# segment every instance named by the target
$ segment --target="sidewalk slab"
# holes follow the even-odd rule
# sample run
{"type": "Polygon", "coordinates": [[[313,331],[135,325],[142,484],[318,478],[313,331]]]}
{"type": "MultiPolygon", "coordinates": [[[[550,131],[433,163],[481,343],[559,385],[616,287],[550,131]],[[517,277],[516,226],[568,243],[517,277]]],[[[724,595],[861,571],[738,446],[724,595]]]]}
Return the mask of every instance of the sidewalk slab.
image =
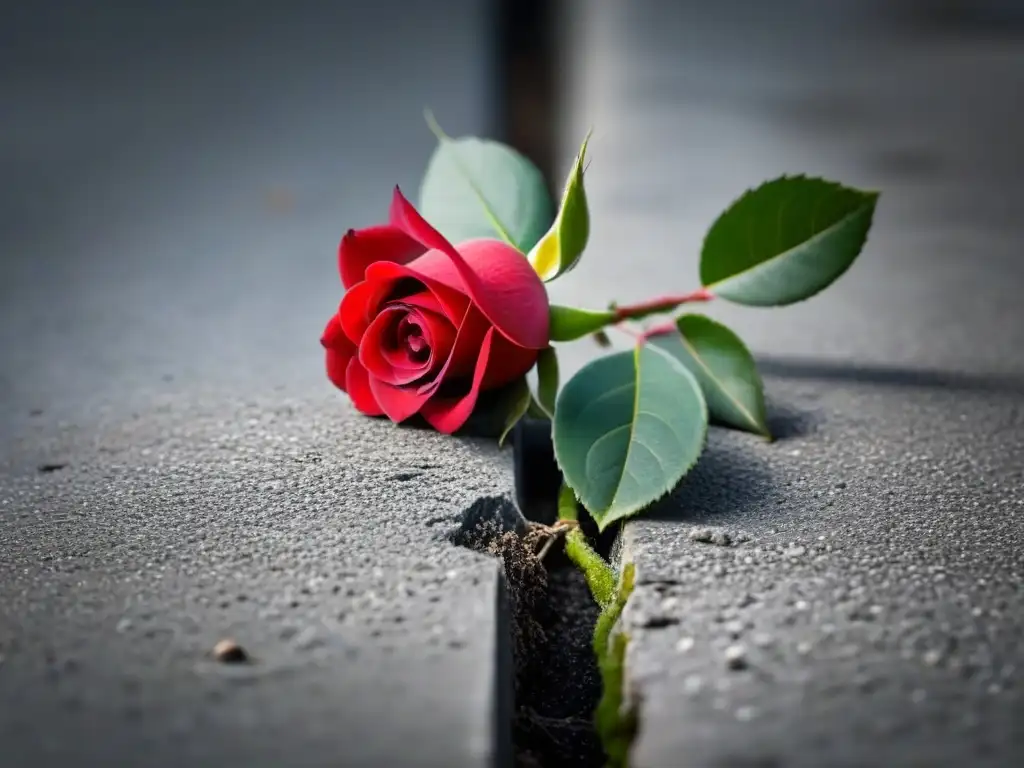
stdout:
{"type": "Polygon", "coordinates": [[[319,336],[341,296],[334,251],[343,231],[384,220],[394,183],[414,191],[435,141],[421,119],[428,104],[453,132],[484,133],[489,129],[488,20],[483,3],[458,0],[442,21],[428,5],[413,3],[267,5],[94,3],[88,9],[60,0],[13,10],[0,33],[0,84],[8,117],[0,128],[0,251],[0,763],[6,766],[493,766],[510,757],[510,675],[502,582],[495,562],[443,540],[454,514],[511,484],[510,458],[486,442],[456,441],[359,417],[325,378],[319,336]],[[253,659],[247,666],[216,663],[210,651],[223,638],[234,638],[253,659]]]}
{"type": "Polygon", "coordinates": [[[238,404],[177,400],[84,435],[66,435],[7,454],[0,476],[0,653],[0,733],[5,765],[200,765],[493,766],[507,757],[511,675],[502,580],[494,561],[452,545],[443,537],[452,520],[478,498],[499,492],[510,483],[511,463],[488,442],[457,441],[360,417],[334,399],[283,399],[238,404]],[[234,666],[212,660],[211,649],[223,638],[233,638],[251,655],[252,663],[234,666]],[[36,467],[56,456],[68,467],[41,475],[36,467]]]}
{"type": "MultiPolygon", "coordinates": [[[[695,285],[701,238],[714,217],[746,188],[786,172],[819,174],[883,193],[867,250],[846,276],[823,296],[773,312],[714,304],[699,308],[737,329],[763,364],[775,443],[715,428],[706,454],[677,491],[622,533],[622,554],[636,562],[639,583],[622,620],[631,637],[626,682],[641,704],[641,729],[633,750],[632,768],[691,766],[1010,766],[1024,762],[1023,597],[1024,488],[1024,336],[1023,226],[1011,205],[1024,164],[1019,148],[1024,112],[998,95],[1020,87],[1024,43],[1009,30],[998,39],[899,25],[875,3],[789,3],[761,13],[727,0],[717,4],[577,3],[576,103],[568,121],[565,156],[593,124],[588,182],[593,229],[587,264],[552,288],[553,301],[586,306],[609,299],[631,301],[666,292],[669,275],[683,292],[695,285]]],[[[561,357],[570,372],[596,354],[583,343],[561,357]]]]}

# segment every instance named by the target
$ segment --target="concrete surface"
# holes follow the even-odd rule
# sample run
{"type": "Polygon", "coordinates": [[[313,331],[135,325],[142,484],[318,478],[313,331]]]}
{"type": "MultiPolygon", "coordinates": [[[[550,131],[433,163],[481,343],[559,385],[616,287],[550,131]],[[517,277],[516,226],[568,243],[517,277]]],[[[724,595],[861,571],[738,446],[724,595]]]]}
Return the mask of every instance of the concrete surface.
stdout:
{"type": "Polygon", "coordinates": [[[452,131],[488,131],[487,24],[482,2],[453,2],[443,20],[423,3],[244,5],[243,3],[44,3],[8,9],[0,36],[0,84],[5,110],[0,135],[0,486],[0,762],[6,767],[63,765],[486,766],[508,756],[509,703],[497,694],[506,654],[502,587],[493,563],[438,539],[439,522],[512,480],[508,458],[477,442],[460,443],[355,417],[324,377],[318,337],[341,295],[333,255],[342,231],[383,219],[394,183],[414,189],[433,144],[420,112],[429,103],[452,131]],[[212,662],[209,650],[222,637],[233,637],[253,656],[252,664],[233,668],[212,662]]]}
{"type": "MultiPolygon", "coordinates": [[[[592,124],[588,178],[593,242],[580,268],[551,290],[556,301],[585,305],[632,300],[696,285],[697,256],[704,229],[743,189],[783,172],[810,172],[883,191],[875,227],[862,260],[827,293],[802,305],[774,311],[702,306],[746,337],[765,367],[776,444],[716,429],[694,475],[648,519],[627,525],[624,551],[637,561],[640,584],[624,619],[633,636],[627,682],[642,700],[641,731],[634,750],[634,768],[686,766],[1015,766],[1024,762],[1024,595],[1024,307],[1024,228],[1018,206],[1024,112],[1005,97],[1024,86],[1024,38],[1009,24],[971,29],[969,36],[911,13],[887,14],[879,4],[786,2],[762,10],[737,2],[671,4],[588,2],[573,26],[575,99],[566,127],[565,157],[592,124]],[[702,525],[729,532],[735,545],[723,547],[689,538],[702,525]]],[[[561,359],[571,371],[596,352],[586,342],[566,348],[561,359]]]]}

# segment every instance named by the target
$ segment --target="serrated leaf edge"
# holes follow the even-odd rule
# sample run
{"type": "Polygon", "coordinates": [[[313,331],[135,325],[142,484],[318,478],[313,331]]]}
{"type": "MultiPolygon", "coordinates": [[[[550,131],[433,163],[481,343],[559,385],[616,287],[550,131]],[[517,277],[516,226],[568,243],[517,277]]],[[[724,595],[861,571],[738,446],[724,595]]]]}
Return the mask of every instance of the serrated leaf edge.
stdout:
{"type": "MultiPolygon", "coordinates": [[[[699,313],[688,313],[676,319],[675,324],[684,347],[716,386],[744,415],[753,427],[753,432],[770,440],[771,434],[766,423],[761,423],[721,382],[709,366],[705,363],[683,331],[680,324],[685,317],[699,317],[729,332],[751,363],[754,363],[753,356],[742,340],[730,329],[707,316],[699,313]]],[[[759,389],[763,395],[763,382],[755,363],[752,368],[759,389]]]]}
{"type": "MultiPolygon", "coordinates": [[[[825,229],[819,232],[795,246],[753,266],[712,283],[702,283],[703,287],[713,292],[721,286],[737,278],[754,272],[788,255],[798,248],[802,248],[822,237],[830,230],[839,226],[863,212],[867,208],[871,208],[871,218],[881,193],[877,191],[860,190],[820,177],[813,177],[803,174],[785,175],[766,181],[754,188],[749,189],[732,201],[709,228],[708,235],[725,215],[744,200],[768,186],[785,181],[798,181],[803,180],[820,182],[832,187],[834,191],[849,191],[860,195],[864,203],[825,229]]],[[[824,288],[817,292],[804,296],[802,300],[810,299],[824,288]]]]}
{"type": "MultiPolygon", "coordinates": [[[[613,523],[635,515],[656,503],[670,493],[694,466],[706,447],[708,428],[708,412],[706,400],[696,377],[679,361],[671,355],[651,345],[646,346],[667,360],[688,378],[701,403],[704,416],[701,431],[701,444],[695,460],[683,468],[675,478],[665,487],[661,488],[657,494],[641,505],[632,505],[621,509],[612,515],[600,515],[584,503],[577,489],[573,488],[575,494],[597,524],[599,532],[603,532],[613,523]]],[[[565,483],[571,487],[557,449],[557,441],[554,441],[554,423],[553,426],[553,440],[555,447],[555,459],[565,483]]],[[[634,427],[638,394],[634,394],[634,418],[630,424],[631,435],[634,427]]],[[[634,366],[641,350],[645,345],[638,345],[634,350],[634,366]]],[[[630,449],[627,449],[626,458],[623,462],[623,472],[628,459],[630,449]]],[[[636,392],[639,393],[639,386],[635,386],[636,392]]]]}
{"type": "MultiPolygon", "coordinates": [[[[425,110],[424,116],[431,131],[442,145],[446,143],[450,145],[454,164],[475,195],[483,210],[485,215],[503,241],[520,250],[519,246],[512,238],[507,229],[495,213],[479,187],[460,160],[459,155],[455,147],[457,141],[446,134],[430,110],[425,110]]],[[[485,140],[475,137],[465,137],[484,143],[489,143],[485,140]]],[[[513,152],[512,148],[500,145],[513,152]]],[[[496,144],[498,142],[488,142],[496,144]]]]}

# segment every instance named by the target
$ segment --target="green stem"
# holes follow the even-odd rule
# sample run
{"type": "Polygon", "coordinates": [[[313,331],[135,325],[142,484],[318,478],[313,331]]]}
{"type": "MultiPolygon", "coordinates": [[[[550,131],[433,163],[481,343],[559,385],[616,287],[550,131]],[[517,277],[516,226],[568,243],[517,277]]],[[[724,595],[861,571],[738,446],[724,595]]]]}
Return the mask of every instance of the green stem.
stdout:
{"type": "Polygon", "coordinates": [[[566,534],[565,549],[568,556],[584,575],[591,593],[601,609],[594,630],[592,642],[602,682],[602,696],[594,715],[596,729],[608,759],[608,768],[626,768],[628,761],[628,753],[637,729],[637,713],[625,700],[624,685],[624,665],[628,636],[621,631],[613,636],[613,631],[632,592],[635,580],[635,566],[631,562],[624,565],[620,579],[612,567],[591,547],[577,521],[577,499],[571,488],[563,481],[558,498],[558,520],[576,523],[566,534]]]}
{"type": "Polygon", "coordinates": [[[615,571],[588,543],[585,536],[580,528],[575,527],[566,534],[565,549],[567,555],[583,573],[589,588],[595,600],[602,609],[614,601],[617,580],[615,571]]]}
{"type": "Polygon", "coordinates": [[[577,521],[577,500],[574,492],[564,481],[561,485],[558,498],[558,519],[568,521],[577,521]]]}

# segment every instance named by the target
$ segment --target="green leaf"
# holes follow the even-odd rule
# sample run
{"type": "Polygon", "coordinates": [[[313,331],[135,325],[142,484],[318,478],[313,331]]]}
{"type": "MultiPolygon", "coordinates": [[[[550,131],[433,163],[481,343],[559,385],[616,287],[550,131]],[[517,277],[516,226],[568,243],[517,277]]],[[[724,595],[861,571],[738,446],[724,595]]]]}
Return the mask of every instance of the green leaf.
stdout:
{"type": "Polygon", "coordinates": [[[551,305],[549,310],[550,318],[550,324],[549,337],[551,341],[562,342],[575,340],[596,332],[615,321],[616,315],[613,310],[596,311],[556,305],[551,305]]]}
{"type": "Polygon", "coordinates": [[[776,179],[746,193],[715,221],[704,240],[699,274],[703,285],[721,298],[751,306],[778,306],[791,304],[811,297],[829,285],[846,271],[861,251],[871,225],[879,193],[861,191],[821,179],[798,176],[776,179]]]}
{"type": "Polygon", "coordinates": [[[647,342],[671,354],[682,363],[694,374],[704,393],[711,418],[737,428],[770,437],[767,425],[762,382],[753,357],[738,336],[725,326],[701,314],[687,314],[677,318],[676,329],[649,337],[647,342]]]}
{"type": "Polygon", "coordinates": [[[522,154],[501,143],[474,137],[449,138],[428,112],[427,120],[439,143],[429,162],[420,190],[420,213],[451,242],[456,243],[471,239],[499,237],[526,253],[541,239],[554,218],[554,204],[540,170],[522,154]]]}
{"type": "Polygon", "coordinates": [[[499,438],[499,447],[503,446],[506,439],[510,433],[527,412],[531,401],[531,393],[525,376],[506,386],[502,393],[499,407],[504,415],[504,423],[499,438]]]}
{"type": "Polygon", "coordinates": [[[632,351],[618,353],[590,362],[565,385],[558,398],[553,427],[555,456],[565,479],[602,530],[614,521],[635,514],[671,490],[694,464],[704,447],[708,420],[706,404],[698,382],[682,363],[658,348],[645,344],[632,351]]]}
{"type": "Polygon", "coordinates": [[[570,271],[578,262],[586,246],[589,235],[589,213],[584,185],[584,164],[587,145],[590,137],[589,132],[583,142],[565,186],[558,214],[550,229],[528,254],[528,258],[540,277],[546,282],[570,271]]]}
{"type": "Polygon", "coordinates": [[[553,348],[549,347],[539,352],[536,365],[538,380],[538,388],[536,402],[546,414],[548,419],[553,418],[559,383],[559,370],[556,352],[553,348]]]}

